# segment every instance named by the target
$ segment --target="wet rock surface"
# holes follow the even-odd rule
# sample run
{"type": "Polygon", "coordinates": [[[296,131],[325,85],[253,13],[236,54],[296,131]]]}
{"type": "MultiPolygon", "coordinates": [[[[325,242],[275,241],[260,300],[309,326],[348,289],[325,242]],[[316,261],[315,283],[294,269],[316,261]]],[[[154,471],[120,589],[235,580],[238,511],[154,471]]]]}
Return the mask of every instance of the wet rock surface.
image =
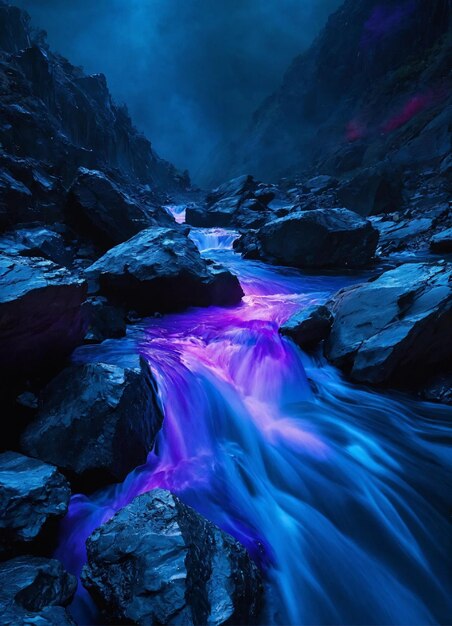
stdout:
{"type": "Polygon", "coordinates": [[[353,379],[371,384],[398,383],[414,384],[419,377],[424,377],[448,363],[452,338],[452,272],[450,264],[438,263],[408,263],[384,273],[374,281],[339,292],[335,298],[333,307],[334,321],[330,335],[325,345],[327,357],[334,363],[349,370],[353,379]]]}
{"type": "Polygon", "coordinates": [[[82,309],[82,304],[86,296],[86,283],[50,261],[34,257],[30,258],[0,255],[0,280],[1,284],[0,307],[0,340],[2,344],[2,354],[0,358],[0,370],[7,376],[24,377],[38,367],[41,371],[55,362],[63,360],[83,339],[86,331],[86,325],[82,309]]]}
{"type": "Polygon", "coordinates": [[[97,284],[101,293],[120,303],[141,313],[161,312],[181,309],[189,306],[230,305],[239,302],[243,294],[238,279],[225,269],[215,265],[209,265],[200,255],[195,245],[181,229],[153,228],[143,231],[128,241],[111,249],[85,272],[89,279],[97,284]]]}
{"type": "Polygon", "coordinates": [[[0,563],[0,624],[7,626],[27,626],[34,624],[41,626],[76,626],[74,622],[65,608],[70,602],[78,585],[75,577],[67,573],[63,568],[62,564],[55,560],[29,556],[23,556],[0,563]]]}
{"type": "Polygon", "coordinates": [[[56,465],[78,483],[82,483],[91,489],[99,485],[124,479],[129,471],[144,463],[162,423],[163,417],[156,395],[154,379],[146,362],[137,359],[137,367],[133,369],[124,369],[118,366],[96,363],[72,366],[62,371],[44,391],[41,407],[35,420],[25,431],[22,438],[23,449],[31,455],[56,465]]]}
{"type": "Polygon", "coordinates": [[[251,624],[255,622],[260,607],[261,587],[260,576],[257,569],[242,546],[231,537],[203,518],[170,493],[159,489],[140,496],[92,534],[87,543],[88,562],[82,573],[82,584],[88,589],[110,623],[125,622],[135,624],[251,624]]]}
{"type": "Polygon", "coordinates": [[[53,466],[15,452],[5,452],[0,454],[0,553],[13,552],[18,549],[30,547],[49,523],[65,515],[70,497],[70,489],[67,480],[53,466]]]}
{"type": "Polygon", "coordinates": [[[223,227],[246,228],[256,228],[262,225],[273,216],[269,203],[275,198],[275,190],[272,186],[259,183],[250,175],[243,175],[221,185],[207,196],[205,206],[188,207],[186,213],[186,222],[194,226],[203,227],[223,227]]]}
{"type": "Polygon", "coordinates": [[[106,298],[98,296],[88,298],[84,305],[88,326],[87,334],[84,339],[85,343],[99,343],[109,338],[120,338],[126,335],[127,325],[126,314],[123,308],[110,304],[106,298]]]}
{"type": "Polygon", "coordinates": [[[281,327],[279,331],[283,336],[290,337],[298,345],[302,348],[309,349],[328,337],[333,321],[333,317],[330,311],[327,307],[320,305],[313,305],[307,307],[300,312],[289,318],[281,327]]]}
{"type": "Polygon", "coordinates": [[[358,267],[368,265],[374,257],[378,240],[378,234],[368,221],[345,209],[321,209],[292,213],[287,216],[268,223],[255,233],[250,233],[237,242],[237,249],[243,252],[245,257],[257,258],[272,263],[303,268],[344,267],[358,267]]]}
{"type": "Polygon", "coordinates": [[[157,225],[170,225],[175,222],[170,215],[161,207],[151,203],[152,196],[148,199],[140,198],[125,186],[120,186],[102,172],[81,168],[69,191],[66,209],[67,219],[74,228],[97,242],[106,249],[127,240],[142,230],[157,225]]]}

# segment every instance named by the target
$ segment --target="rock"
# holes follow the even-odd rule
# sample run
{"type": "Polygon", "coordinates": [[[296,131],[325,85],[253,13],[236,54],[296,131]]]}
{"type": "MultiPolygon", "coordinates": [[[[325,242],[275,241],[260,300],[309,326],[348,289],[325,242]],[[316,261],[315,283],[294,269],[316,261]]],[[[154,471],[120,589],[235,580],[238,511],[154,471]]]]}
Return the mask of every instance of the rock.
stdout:
{"type": "Polygon", "coordinates": [[[24,184],[17,180],[6,171],[0,171],[0,228],[6,228],[10,223],[14,223],[13,214],[13,210],[20,213],[25,212],[32,202],[32,195],[30,191],[24,184]]]}
{"type": "Polygon", "coordinates": [[[422,244],[423,235],[431,231],[434,222],[432,218],[412,218],[402,219],[395,217],[399,214],[394,214],[395,219],[371,219],[373,226],[379,231],[380,235],[379,244],[383,252],[389,253],[413,247],[417,243],[422,244]]]}
{"type": "Polygon", "coordinates": [[[358,174],[348,179],[342,181],[337,191],[337,197],[340,203],[347,208],[354,211],[363,216],[373,215],[379,213],[390,213],[398,210],[402,203],[402,182],[399,174],[386,167],[376,166],[371,168],[361,170],[358,174]]]}
{"type": "Polygon", "coordinates": [[[444,404],[452,405],[452,371],[448,371],[443,373],[437,374],[429,378],[426,383],[422,388],[420,392],[420,396],[427,401],[436,402],[444,404]]]}
{"type": "Polygon", "coordinates": [[[127,328],[125,311],[120,307],[109,304],[107,299],[102,297],[90,297],[84,305],[89,326],[85,340],[86,343],[100,343],[106,339],[111,338],[119,338],[125,336],[127,328]]]}
{"type": "Polygon", "coordinates": [[[338,182],[335,178],[327,175],[318,175],[305,182],[304,186],[309,192],[314,194],[321,193],[329,189],[337,186],[338,182]]]}
{"type": "Polygon", "coordinates": [[[431,250],[436,253],[443,254],[447,254],[452,253],[452,227],[446,230],[435,235],[431,238],[430,245],[431,250]]]}
{"type": "Polygon", "coordinates": [[[56,560],[29,556],[21,556],[0,564],[0,624],[11,626],[75,626],[74,622],[64,607],[68,606],[75,592],[77,585],[76,578],[65,571],[61,563],[56,560]]]}
{"type": "Polygon", "coordinates": [[[77,345],[81,343],[86,332],[86,325],[82,310],[82,304],[86,296],[87,288],[85,281],[71,275],[66,269],[60,268],[50,261],[36,258],[12,257],[0,254],[0,340],[2,347],[0,359],[0,371],[4,377],[18,379],[33,373],[38,369],[42,372],[65,358],[77,345]]]}
{"type": "Polygon", "coordinates": [[[0,552],[13,551],[20,545],[30,545],[52,521],[65,515],[70,497],[70,490],[66,479],[52,466],[32,458],[13,452],[5,452],[0,455],[0,552]]]}
{"type": "Polygon", "coordinates": [[[11,254],[17,254],[22,256],[39,257],[45,258],[63,266],[69,265],[71,261],[71,254],[66,248],[63,238],[60,234],[48,229],[44,227],[36,227],[34,228],[25,228],[5,233],[0,239],[0,253],[11,254]]]}
{"type": "Polygon", "coordinates": [[[142,230],[157,225],[170,225],[175,222],[163,208],[145,203],[140,201],[130,193],[126,193],[124,186],[120,187],[102,172],[81,168],[69,191],[66,209],[67,218],[77,231],[93,239],[106,249],[129,239],[142,230]]]}
{"type": "Polygon", "coordinates": [[[378,234],[368,221],[345,209],[321,209],[292,213],[287,216],[268,223],[254,234],[238,243],[238,249],[244,251],[246,257],[252,256],[272,263],[304,268],[341,267],[359,267],[370,263],[375,253],[378,239],[378,234]]]}
{"type": "Polygon", "coordinates": [[[258,182],[250,175],[243,175],[221,185],[207,196],[205,207],[196,206],[186,208],[186,222],[194,226],[205,227],[222,227],[255,228],[260,226],[267,220],[270,213],[268,206],[275,196],[273,189],[258,182]]]}
{"type": "Polygon", "coordinates": [[[203,518],[169,492],[158,489],[138,497],[92,534],[87,541],[88,562],[82,573],[82,583],[88,589],[110,623],[211,625],[255,623],[260,607],[261,588],[260,575],[244,548],[231,537],[203,518]]]}
{"type": "Polygon", "coordinates": [[[450,348],[452,341],[452,265],[442,263],[430,264],[408,263],[384,273],[374,281],[344,290],[334,298],[334,321],[330,335],[325,345],[326,355],[333,363],[350,371],[353,379],[363,382],[375,384],[393,383],[410,384],[428,375],[450,359],[450,348]]]}
{"type": "Polygon", "coordinates": [[[333,316],[327,307],[320,305],[311,305],[294,315],[282,325],[279,331],[283,336],[287,336],[294,340],[294,342],[302,348],[308,348],[312,347],[328,337],[333,321],[333,316]]]}
{"type": "Polygon", "coordinates": [[[239,302],[243,294],[237,278],[220,266],[208,264],[201,256],[194,243],[187,237],[182,229],[152,228],[143,231],[128,241],[113,248],[85,271],[88,278],[99,286],[100,292],[115,302],[144,314],[177,310],[190,306],[207,306],[212,304],[227,306],[239,302]]]}
{"type": "Polygon", "coordinates": [[[36,420],[25,431],[22,438],[22,449],[31,455],[56,465],[75,480],[93,488],[105,483],[123,480],[130,471],[145,462],[148,454],[152,448],[163,418],[156,394],[154,379],[147,363],[142,359],[135,369],[125,369],[118,366],[99,363],[74,365],[62,371],[44,391],[42,404],[36,420]]]}

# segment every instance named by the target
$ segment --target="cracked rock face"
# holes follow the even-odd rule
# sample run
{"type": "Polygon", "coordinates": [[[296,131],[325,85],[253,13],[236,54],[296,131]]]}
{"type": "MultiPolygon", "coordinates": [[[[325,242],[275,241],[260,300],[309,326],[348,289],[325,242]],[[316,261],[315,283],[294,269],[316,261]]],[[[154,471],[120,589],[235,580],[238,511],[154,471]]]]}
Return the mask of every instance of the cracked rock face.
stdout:
{"type": "Polygon", "coordinates": [[[154,379],[148,365],[144,360],[140,360],[138,367],[133,369],[125,369],[118,366],[98,363],[71,366],[59,374],[45,390],[42,405],[36,420],[26,430],[22,439],[23,450],[45,461],[53,463],[73,477],[85,480],[91,487],[124,479],[128,472],[145,462],[161,426],[163,418],[156,394],[154,379]]]}
{"type": "Polygon", "coordinates": [[[18,626],[35,624],[41,626],[76,626],[65,608],[71,601],[77,586],[75,577],[67,573],[60,562],[56,560],[29,556],[23,556],[4,562],[0,564],[0,621],[2,625],[18,626]]]}
{"type": "Polygon", "coordinates": [[[87,543],[88,562],[82,573],[82,581],[102,610],[109,623],[158,624],[251,624],[255,622],[260,607],[261,585],[259,572],[241,545],[167,491],[157,489],[138,497],[92,534],[87,543]]]}
{"type": "Polygon", "coordinates": [[[52,466],[35,459],[13,452],[0,453],[0,552],[7,550],[14,550],[15,546],[29,544],[38,537],[46,524],[51,520],[65,515],[70,497],[70,490],[67,480],[52,466]]]}
{"type": "Polygon", "coordinates": [[[326,343],[326,356],[334,363],[351,371],[351,376],[356,380],[369,383],[380,384],[391,382],[408,382],[419,377],[426,377],[450,359],[450,347],[452,340],[452,269],[449,263],[408,263],[384,273],[374,281],[344,290],[334,297],[334,321],[330,335],[326,343]]]}

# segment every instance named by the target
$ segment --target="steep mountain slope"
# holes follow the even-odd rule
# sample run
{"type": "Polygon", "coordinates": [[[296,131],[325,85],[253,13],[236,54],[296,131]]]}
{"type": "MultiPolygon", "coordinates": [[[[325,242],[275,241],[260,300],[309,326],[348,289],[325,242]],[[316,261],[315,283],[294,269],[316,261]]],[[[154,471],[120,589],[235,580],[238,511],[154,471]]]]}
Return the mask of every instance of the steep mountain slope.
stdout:
{"type": "Polygon", "coordinates": [[[324,30],[309,50],[294,61],[284,77],[280,89],[265,102],[255,114],[248,130],[235,144],[220,150],[211,167],[213,180],[216,172],[221,172],[223,178],[248,171],[266,180],[275,180],[284,175],[294,176],[306,170],[338,175],[382,162],[401,168],[432,161],[439,161],[450,151],[451,89],[451,27],[452,3],[448,0],[346,0],[341,8],[331,16],[324,30]]]}
{"type": "Polygon", "coordinates": [[[129,180],[167,190],[188,183],[171,164],[159,158],[148,140],[135,130],[125,108],[114,105],[108,89],[105,77],[100,74],[89,76],[60,56],[50,51],[45,40],[45,34],[31,29],[29,16],[24,12],[0,0],[0,144],[3,154],[7,153],[15,158],[28,157],[52,164],[54,173],[66,183],[70,182],[79,166],[113,171],[129,180]]]}

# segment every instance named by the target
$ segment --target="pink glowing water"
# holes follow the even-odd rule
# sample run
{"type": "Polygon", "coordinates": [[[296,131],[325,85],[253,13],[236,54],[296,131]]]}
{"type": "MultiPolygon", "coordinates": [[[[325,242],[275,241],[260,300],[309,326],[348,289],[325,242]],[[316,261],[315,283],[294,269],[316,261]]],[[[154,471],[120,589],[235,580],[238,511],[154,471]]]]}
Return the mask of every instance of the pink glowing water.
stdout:
{"type": "MultiPolygon", "coordinates": [[[[312,302],[324,301],[331,292],[361,279],[355,276],[314,276],[241,259],[230,250],[235,233],[197,230],[191,235],[203,253],[225,263],[239,277],[245,293],[242,305],[229,309],[197,309],[148,321],[143,327],[132,329],[126,339],[78,350],[77,359],[124,363],[139,350],[149,360],[156,378],[166,420],[146,465],[131,473],[123,484],[111,486],[89,497],[75,496],[61,528],[61,542],[57,553],[71,571],[78,573],[85,559],[84,542],[91,531],[139,494],[155,487],[166,487],[243,543],[265,572],[267,602],[261,624],[424,623],[443,621],[450,607],[444,550],[448,535],[445,494],[450,464],[446,454],[448,410],[407,399],[385,396],[351,386],[319,354],[308,356],[278,334],[278,326],[292,314],[312,302]]],[[[96,619],[86,595],[80,590],[73,610],[85,622],[96,619]]]]}

